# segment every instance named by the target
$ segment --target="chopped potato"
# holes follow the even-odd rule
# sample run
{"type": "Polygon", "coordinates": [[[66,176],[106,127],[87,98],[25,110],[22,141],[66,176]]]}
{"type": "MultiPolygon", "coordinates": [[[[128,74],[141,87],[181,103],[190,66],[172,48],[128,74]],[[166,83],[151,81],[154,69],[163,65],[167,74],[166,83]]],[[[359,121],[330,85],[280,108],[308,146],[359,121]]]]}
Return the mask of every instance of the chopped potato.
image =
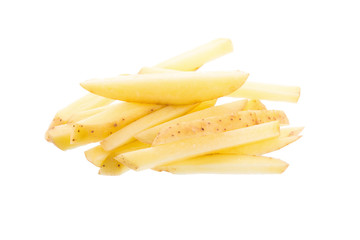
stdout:
{"type": "Polygon", "coordinates": [[[258,174],[281,173],[285,171],[288,166],[286,162],[273,158],[261,156],[235,155],[228,154],[215,154],[211,155],[207,155],[170,163],[153,168],[154,170],[159,171],[166,171],[175,174],[184,174],[205,173],[228,174],[258,174]]]}
{"type": "Polygon", "coordinates": [[[198,136],[164,144],[148,148],[121,154],[115,157],[115,159],[130,168],[137,171],[151,168],[171,162],[184,159],[198,156],[210,153],[224,149],[262,140],[278,136],[279,134],[279,124],[277,121],[271,122],[225,132],[204,136],[198,136]]]}
{"type": "Polygon", "coordinates": [[[71,137],[71,144],[76,144],[83,143],[83,144],[95,142],[102,140],[123,127],[147,114],[155,111],[165,106],[162,105],[148,104],[133,103],[121,102],[117,104],[114,104],[105,111],[99,113],[91,117],[75,123],[73,123],[73,131],[71,137]]]}
{"type": "Polygon", "coordinates": [[[199,111],[189,114],[183,116],[172,120],[154,127],[141,132],[134,136],[136,139],[142,142],[151,144],[161,129],[184,121],[190,121],[196,119],[200,119],[208,117],[215,116],[232,113],[240,111],[246,106],[247,100],[241,100],[229,103],[212,107],[199,111]]]}
{"type": "Polygon", "coordinates": [[[194,49],[172,58],[156,65],[156,67],[172,69],[179,70],[188,71],[192,71],[200,68],[203,64],[233,51],[233,47],[232,43],[230,39],[217,39],[205,44],[200,46],[194,49]]]}
{"type": "Polygon", "coordinates": [[[215,99],[229,94],[233,92],[243,85],[249,74],[239,71],[230,71],[226,72],[184,72],[166,73],[140,74],[124,76],[118,76],[113,78],[99,79],[92,79],[81,83],[82,87],[91,92],[108,98],[131,102],[135,102],[155,104],[166,104],[179,105],[192,104],[215,99]]]}
{"type": "Polygon", "coordinates": [[[239,112],[221,115],[184,122],[173,124],[161,129],[152,144],[153,146],[162,144],[170,142],[178,141],[182,139],[190,138],[196,136],[203,136],[216,133],[228,131],[240,128],[248,127],[254,125],[272,121],[279,121],[280,124],[288,124],[288,119],[283,111],[273,110],[256,110],[250,111],[240,111],[239,112]]]}
{"type": "Polygon", "coordinates": [[[199,104],[192,104],[194,105],[167,106],[159,110],[144,116],[141,118],[131,123],[123,128],[112,134],[103,140],[101,141],[101,145],[106,151],[110,151],[125,144],[136,140],[134,137],[137,133],[154,126],[170,120],[183,115],[198,105],[199,104]]]}

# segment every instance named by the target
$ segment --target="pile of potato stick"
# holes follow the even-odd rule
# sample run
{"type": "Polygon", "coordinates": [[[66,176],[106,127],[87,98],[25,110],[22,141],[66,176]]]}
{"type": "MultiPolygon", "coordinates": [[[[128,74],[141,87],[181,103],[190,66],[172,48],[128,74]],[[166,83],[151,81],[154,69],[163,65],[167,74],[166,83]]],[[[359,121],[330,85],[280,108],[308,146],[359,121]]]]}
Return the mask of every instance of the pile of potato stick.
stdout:
{"type": "Polygon", "coordinates": [[[217,39],[152,67],[143,67],[136,75],[123,74],[112,78],[92,79],[80,84],[90,93],[57,112],[46,132],[45,138],[61,150],[66,150],[92,143],[100,143],[84,152],[87,160],[100,169],[98,174],[115,176],[122,174],[129,170],[139,171],[149,169],[177,174],[204,173],[252,174],[283,173],[289,165],[282,160],[262,155],[278,150],[299,139],[303,127],[289,127],[289,120],[282,110],[268,110],[261,100],[297,102],[300,95],[300,88],[295,86],[285,86],[247,81],[249,74],[240,70],[204,72],[197,70],[206,63],[233,51],[232,41],[228,39],[217,39]],[[222,97],[232,97],[235,101],[217,106],[217,100],[222,97]]]}

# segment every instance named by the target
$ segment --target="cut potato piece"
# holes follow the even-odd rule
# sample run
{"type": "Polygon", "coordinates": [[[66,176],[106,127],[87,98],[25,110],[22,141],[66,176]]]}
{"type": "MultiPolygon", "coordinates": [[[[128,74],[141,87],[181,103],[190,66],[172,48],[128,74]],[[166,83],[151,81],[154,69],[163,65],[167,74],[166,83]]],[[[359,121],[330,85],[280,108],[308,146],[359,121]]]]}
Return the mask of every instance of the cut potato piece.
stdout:
{"type": "Polygon", "coordinates": [[[253,126],[215,134],[190,138],[157,146],[121,154],[115,157],[115,159],[133,170],[141,170],[151,168],[171,162],[184,159],[198,156],[214,152],[223,149],[241,145],[266,139],[278,136],[279,134],[279,122],[274,122],[266,123],[253,126]]]}
{"type": "Polygon", "coordinates": [[[73,144],[70,143],[70,140],[73,129],[72,125],[68,124],[64,124],[53,127],[47,131],[49,141],[51,142],[57,147],[62,150],[66,150],[74,148],[82,145],[81,143],[73,144]]]}
{"type": "Polygon", "coordinates": [[[188,114],[199,111],[215,106],[215,105],[217,101],[217,99],[213,99],[215,100],[211,100],[205,101],[201,103],[197,106],[187,113],[188,114]]]}
{"type": "Polygon", "coordinates": [[[144,74],[125,76],[118,76],[113,78],[101,79],[94,79],[83,82],[81,86],[91,92],[104,97],[131,102],[136,102],[158,104],[162,104],[181,105],[192,104],[214,99],[227,95],[235,91],[246,81],[248,74],[240,71],[229,71],[227,72],[186,72],[164,73],[144,74]]]}
{"type": "Polygon", "coordinates": [[[115,159],[111,157],[107,157],[103,162],[99,170],[99,175],[110,176],[117,176],[122,174],[128,171],[129,169],[129,168],[115,160],[115,159]]]}
{"type": "Polygon", "coordinates": [[[134,137],[142,142],[146,143],[151,144],[160,130],[167,127],[181,122],[188,121],[210,117],[215,116],[226,114],[234,113],[240,111],[246,106],[247,100],[241,100],[229,103],[217,106],[212,107],[199,111],[189,114],[183,116],[167,122],[146,130],[139,133],[134,137]]]}
{"type": "Polygon", "coordinates": [[[175,174],[186,174],[205,173],[228,174],[258,174],[281,173],[285,171],[288,166],[288,164],[282,160],[268,157],[258,156],[235,155],[223,154],[215,154],[213,155],[207,155],[184,160],[175,162],[160,166],[155,167],[154,170],[159,171],[166,171],[175,174]]]}
{"type": "Polygon", "coordinates": [[[97,95],[91,94],[87,94],[87,95],[83,97],[72,103],[66,107],[57,112],[49,128],[59,125],[67,123],[69,118],[75,113],[103,106],[107,105],[114,101],[114,100],[102,97],[97,95]]]}
{"type": "Polygon", "coordinates": [[[300,87],[290,86],[284,86],[272,84],[268,84],[253,82],[247,82],[242,85],[242,87],[237,90],[229,95],[229,97],[235,97],[255,99],[259,99],[276,101],[297,102],[300,96],[300,87]]]}
{"type": "Polygon", "coordinates": [[[289,124],[288,119],[283,111],[273,110],[254,110],[252,111],[240,111],[236,113],[227,114],[221,115],[215,117],[211,117],[173,124],[161,129],[152,144],[154,146],[183,139],[190,138],[196,136],[203,136],[211,134],[233,130],[235,129],[247,127],[258,124],[273,121],[279,121],[280,124],[289,124]]]}
{"type": "Polygon", "coordinates": [[[171,69],[187,71],[192,71],[197,69],[207,62],[222,56],[233,51],[233,47],[232,43],[230,39],[217,39],[205,44],[200,46],[194,49],[172,58],[161,63],[156,65],[156,67],[166,68],[171,69]]]}
{"type": "Polygon", "coordinates": [[[246,105],[243,110],[245,111],[248,110],[267,110],[265,106],[260,100],[256,99],[252,99],[251,101],[250,99],[246,105]]]}
{"type": "Polygon", "coordinates": [[[78,112],[74,114],[69,118],[68,123],[72,123],[77,122],[92,116],[101,112],[107,109],[110,105],[106,106],[96,108],[83,111],[78,112]]]}
{"type": "Polygon", "coordinates": [[[85,150],[85,155],[88,161],[92,163],[97,167],[101,167],[106,158],[115,156],[121,153],[126,152],[133,151],[145,148],[152,146],[138,141],[135,141],[117,148],[112,151],[105,151],[101,146],[101,145],[96,146],[86,151],[85,150]]]}
{"type": "Polygon", "coordinates": [[[233,147],[228,149],[224,149],[220,151],[217,151],[217,153],[233,154],[250,155],[261,155],[275,151],[280,149],[299,139],[302,136],[279,137],[281,136],[278,137],[252,143],[246,144],[241,146],[233,147]]]}
{"type": "Polygon", "coordinates": [[[114,104],[106,110],[97,114],[93,116],[73,124],[73,132],[71,136],[71,143],[74,144],[83,143],[83,144],[95,142],[102,140],[123,127],[147,114],[155,111],[165,106],[160,105],[148,104],[133,103],[121,102],[117,104],[114,104]]]}
{"type": "Polygon", "coordinates": [[[142,67],[138,73],[140,74],[144,74],[161,73],[171,73],[178,72],[180,71],[169,69],[157,67],[143,67],[143,69],[142,67]]]}
{"type": "Polygon", "coordinates": [[[131,123],[123,128],[112,134],[103,140],[101,141],[101,145],[106,151],[110,151],[118,147],[135,140],[134,135],[144,130],[154,126],[170,120],[183,115],[198,105],[197,103],[192,105],[174,106],[168,106],[161,109],[145,116],[131,123]]]}

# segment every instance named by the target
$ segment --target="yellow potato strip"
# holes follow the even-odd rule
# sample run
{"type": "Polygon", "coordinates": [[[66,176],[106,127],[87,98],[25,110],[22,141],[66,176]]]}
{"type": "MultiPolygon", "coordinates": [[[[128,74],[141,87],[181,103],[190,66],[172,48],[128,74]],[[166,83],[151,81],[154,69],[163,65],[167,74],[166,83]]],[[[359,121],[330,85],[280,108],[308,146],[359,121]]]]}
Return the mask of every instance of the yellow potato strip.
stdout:
{"type": "Polygon", "coordinates": [[[123,154],[116,156],[115,159],[132,169],[137,170],[141,170],[150,168],[170,162],[202,155],[223,149],[241,145],[274,137],[279,135],[279,122],[271,122],[226,132],[205,136],[195,137],[173,142],[123,154]]]}

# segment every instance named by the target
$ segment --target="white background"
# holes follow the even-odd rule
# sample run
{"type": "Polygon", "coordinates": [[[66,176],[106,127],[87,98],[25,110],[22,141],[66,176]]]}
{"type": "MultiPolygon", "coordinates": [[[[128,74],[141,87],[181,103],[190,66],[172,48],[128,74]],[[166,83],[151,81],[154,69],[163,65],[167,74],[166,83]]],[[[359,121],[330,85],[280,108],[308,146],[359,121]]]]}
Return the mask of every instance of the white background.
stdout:
{"type": "Polygon", "coordinates": [[[330,239],[360,239],[359,201],[360,168],[359,145],[359,68],[360,64],[359,9],[355,1],[111,1],[1,1],[0,6],[1,156],[0,191],[0,239],[330,239]],[[269,108],[286,110],[292,126],[305,126],[302,139],[292,145],[270,155],[286,161],[291,165],[283,175],[188,175],[182,176],[146,171],[136,173],[130,172],[118,177],[104,177],[97,175],[97,169],[84,158],[83,151],[89,147],[63,152],[44,141],[44,132],[56,111],[86,93],[78,83],[90,78],[112,76],[122,73],[135,73],[143,66],[151,66],[168,58],[219,37],[232,38],[235,52],[206,65],[202,70],[222,70],[239,69],[250,73],[249,81],[254,81],[302,86],[302,94],[298,104],[265,102],[269,108]]]}

